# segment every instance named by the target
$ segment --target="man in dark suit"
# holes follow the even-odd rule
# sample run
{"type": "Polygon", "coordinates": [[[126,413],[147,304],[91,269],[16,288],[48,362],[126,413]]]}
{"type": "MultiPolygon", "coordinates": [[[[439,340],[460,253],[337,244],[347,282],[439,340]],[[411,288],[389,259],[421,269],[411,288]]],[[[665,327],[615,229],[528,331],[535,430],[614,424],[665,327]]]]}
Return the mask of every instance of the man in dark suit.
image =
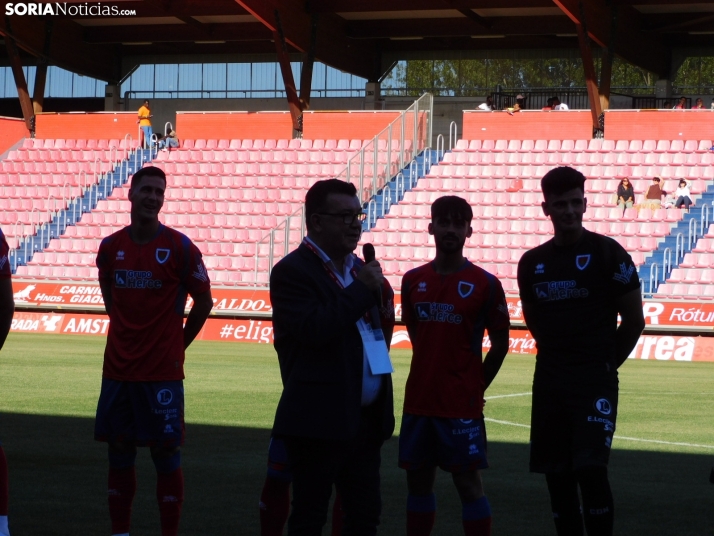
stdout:
{"type": "Polygon", "coordinates": [[[325,180],[312,185],[306,196],[305,213],[308,233],[302,244],[274,267],[270,280],[275,346],[279,358],[283,392],[276,411],[272,436],[284,442],[293,475],[293,509],[288,522],[289,536],[320,535],[325,522],[333,483],[340,494],[344,516],[343,536],[375,535],[381,511],[379,472],[381,445],[394,431],[392,382],[390,373],[375,374],[380,368],[369,337],[380,315],[393,314],[392,288],[386,285],[378,261],[364,263],[352,254],[359,240],[364,216],[353,185],[337,180],[325,180]]]}

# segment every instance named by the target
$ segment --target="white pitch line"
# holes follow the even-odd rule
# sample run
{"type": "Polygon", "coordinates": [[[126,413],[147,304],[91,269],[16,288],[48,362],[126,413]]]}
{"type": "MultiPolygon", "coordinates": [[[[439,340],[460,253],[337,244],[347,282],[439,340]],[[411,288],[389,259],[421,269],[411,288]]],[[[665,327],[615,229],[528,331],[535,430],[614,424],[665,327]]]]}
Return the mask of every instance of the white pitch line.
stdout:
{"type": "Polygon", "coordinates": [[[484,420],[488,422],[492,422],[500,424],[526,428],[531,429],[530,425],[528,425],[517,423],[506,421],[498,420],[490,418],[485,418],[484,420]]]}
{"type": "Polygon", "coordinates": [[[523,393],[519,393],[503,395],[498,395],[486,397],[485,400],[489,400],[502,398],[513,397],[518,397],[523,396],[532,395],[532,392],[525,392],[523,393]]]}
{"type": "Polygon", "coordinates": [[[677,446],[696,447],[697,448],[714,449],[714,445],[710,445],[694,444],[683,442],[672,442],[660,440],[656,440],[636,438],[615,435],[614,437],[617,439],[632,441],[644,442],[661,444],[677,446]]]}
{"type": "MultiPolygon", "coordinates": [[[[683,442],[674,442],[659,440],[637,438],[615,435],[614,438],[624,440],[659,444],[675,446],[680,446],[696,448],[713,449],[714,451],[714,445],[709,445],[695,444],[683,442]]],[[[525,428],[530,429],[532,426],[523,424],[489,418],[485,418],[484,421],[500,424],[525,428]]]]}

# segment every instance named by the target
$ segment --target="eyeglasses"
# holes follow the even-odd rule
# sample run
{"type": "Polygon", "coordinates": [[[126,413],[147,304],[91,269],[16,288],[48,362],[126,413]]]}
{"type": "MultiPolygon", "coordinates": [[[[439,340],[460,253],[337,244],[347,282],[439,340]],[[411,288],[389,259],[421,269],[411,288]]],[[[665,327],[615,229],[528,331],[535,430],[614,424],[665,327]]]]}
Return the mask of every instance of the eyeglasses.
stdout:
{"type": "Polygon", "coordinates": [[[343,223],[346,225],[352,225],[357,219],[360,223],[366,221],[367,214],[362,212],[358,213],[317,213],[320,215],[332,216],[342,218],[343,223]]]}

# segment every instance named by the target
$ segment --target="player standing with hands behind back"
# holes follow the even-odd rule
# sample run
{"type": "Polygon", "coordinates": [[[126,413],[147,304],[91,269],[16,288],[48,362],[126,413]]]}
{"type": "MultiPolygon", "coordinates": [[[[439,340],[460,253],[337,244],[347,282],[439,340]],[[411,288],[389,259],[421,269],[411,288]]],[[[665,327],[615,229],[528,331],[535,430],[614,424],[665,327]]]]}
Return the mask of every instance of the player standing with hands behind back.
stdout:
{"type": "Polygon", "coordinates": [[[554,238],[526,253],[518,264],[518,281],[526,324],[536,341],[537,352],[532,401],[530,471],[546,475],[557,534],[561,536],[583,536],[583,521],[589,536],[609,536],[613,534],[613,500],[608,478],[607,467],[616,422],[618,395],[618,367],[623,364],[636,344],[644,326],[639,278],[630,255],[613,239],[587,231],[581,224],[586,208],[584,189],[585,177],[575,169],[561,166],[548,172],[540,182],[544,196],[543,211],[553,222],[554,238]],[[582,497],[582,515],[578,491],[578,486],[582,497]],[[622,320],[618,328],[618,313],[622,320]]]}
{"type": "Polygon", "coordinates": [[[188,237],[161,224],[158,215],[163,205],[166,180],[165,172],[155,167],[145,167],[133,175],[129,192],[132,224],[102,240],[97,257],[100,285],[110,322],[104,359],[102,386],[96,416],[95,439],[107,442],[109,462],[108,497],[113,536],[128,536],[133,498],[136,490],[135,460],[138,446],[149,446],[157,474],[157,492],[163,536],[177,536],[184,493],[184,484],[179,451],[184,439],[184,394],[183,387],[185,350],[199,333],[213,306],[208,275],[200,252],[188,237]],[[194,302],[184,327],[183,316],[188,294],[194,302]]]}
{"type": "Polygon", "coordinates": [[[462,255],[466,239],[471,236],[472,209],[463,198],[445,195],[432,204],[429,232],[434,238],[436,253],[435,260],[404,274],[401,293],[403,316],[413,347],[413,355],[405,392],[404,412],[399,441],[399,466],[407,470],[408,497],[407,502],[407,536],[429,536],[435,522],[436,500],[433,490],[437,466],[451,473],[462,503],[462,518],[465,536],[487,536],[491,534],[491,513],[489,503],[484,493],[479,470],[488,467],[486,456],[486,438],[483,414],[483,393],[498,373],[509,347],[509,316],[503,288],[497,278],[474,265],[462,255]],[[482,363],[482,345],[484,330],[488,330],[491,348],[482,363]]]}

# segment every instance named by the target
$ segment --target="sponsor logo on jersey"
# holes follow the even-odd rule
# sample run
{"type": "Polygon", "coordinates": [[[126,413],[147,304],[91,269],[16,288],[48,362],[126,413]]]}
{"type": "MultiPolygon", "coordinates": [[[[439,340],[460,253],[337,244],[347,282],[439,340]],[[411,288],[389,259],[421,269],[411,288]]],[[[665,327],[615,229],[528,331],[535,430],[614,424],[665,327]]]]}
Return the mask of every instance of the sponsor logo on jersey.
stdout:
{"type": "Polygon", "coordinates": [[[539,263],[538,265],[537,263],[535,270],[535,274],[544,274],[544,269],[545,267],[543,263],[539,263]]]}
{"type": "Polygon", "coordinates": [[[454,309],[454,305],[434,302],[420,302],[415,304],[415,308],[417,319],[420,321],[427,321],[447,323],[457,324],[461,324],[463,319],[461,315],[453,313],[454,309]]]}
{"type": "Polygon", "coordinates": [[[199,280],[204,282],[208,281],[208,275],[205,267],[201,261],[197,265],[197,270],[192,273],[192,276],[199,280]]]}
{"type": "Polygon", "coordinates": [[[162,288],[162,281],[158,279],[152,279],[152,271],[142,271],[124,270],[114,270],[114,278],[116,288],[153,289],[158,289],[162,288]]]}
{"type": "Polygon", "coordinates": [[[583,270],[588,266],[591,258],[591,254],[588,254],[584,255],[580,255],[576,256],[575,262],[578,269],[582,271],[583,270]]]}
{"type": "Polygon", "coordinates": [[[467,425],[473,422],[473,419],[459,419],[459,420],[462,424],[467,425]]]}
{"type": "Polygon", "coordinates": [[[603,424],[603,430],[607,432],[614,432],[615,426],[613,422],[608,419],[603,417],[593,416],[592,415],[587,417],[587,421],[597,423],[603,424]]]}
{"type": "Polygon", "coordinates": [[[423,281],[418,284],[418,292],[426,292],[427,288],[427,283],[423,281]]]}
{"type": "Polygon", "coordinates": [[[117,261],[121,261],[125,260],[125,254],[123,250],[119,250],[117,253],[116,259],[117,261]]]}
{"type": "Polygon", "coordinates": [[[588,289],[584,288],[576,288],[576,282],[572,280],[568,281],[559,281],[545,282],[534,284],[533,287],[536,299],[543,301],[554,301],[577,298],[586,298],[589,294],[588,289]]]}
{"type": "Polygon", "coordinates": [[[631,280],[632,276],[635,271],[635,267],[632,265],[629,266],[624,262],[619,265],[620,272],[613,275],[613,279],[623,284],[627,284],[631,280]]]}
{"type": "Polygon", "coordinates": [[[459,281],[457,289],[459,294],[462,298],[467,298],[473,291],[475,287],[472,283],[461,281],[459,281]]]}
{"type": "Polygon", "coordinates": [[[156,396],[158,403],[165,406],[171,403],[173,399],[173,394],[171,390],[167,388],[164,388],[157,392],[156,396]]]}
{"type": "Polygon", "coordinates": [[[594,401],[594,406],[597,411],[604,415],[610,415],[612,411],[612,407],[610,401],[605,398],[601,398],[594,401]]]}
{"type": "Polygon", "coordinates": [[[157,261],[161,264],[165,263],[169,258],[170,254],[170,250],[168,249],[161,248],[157,248],[155,252],[155,257],[157,261]]]}

